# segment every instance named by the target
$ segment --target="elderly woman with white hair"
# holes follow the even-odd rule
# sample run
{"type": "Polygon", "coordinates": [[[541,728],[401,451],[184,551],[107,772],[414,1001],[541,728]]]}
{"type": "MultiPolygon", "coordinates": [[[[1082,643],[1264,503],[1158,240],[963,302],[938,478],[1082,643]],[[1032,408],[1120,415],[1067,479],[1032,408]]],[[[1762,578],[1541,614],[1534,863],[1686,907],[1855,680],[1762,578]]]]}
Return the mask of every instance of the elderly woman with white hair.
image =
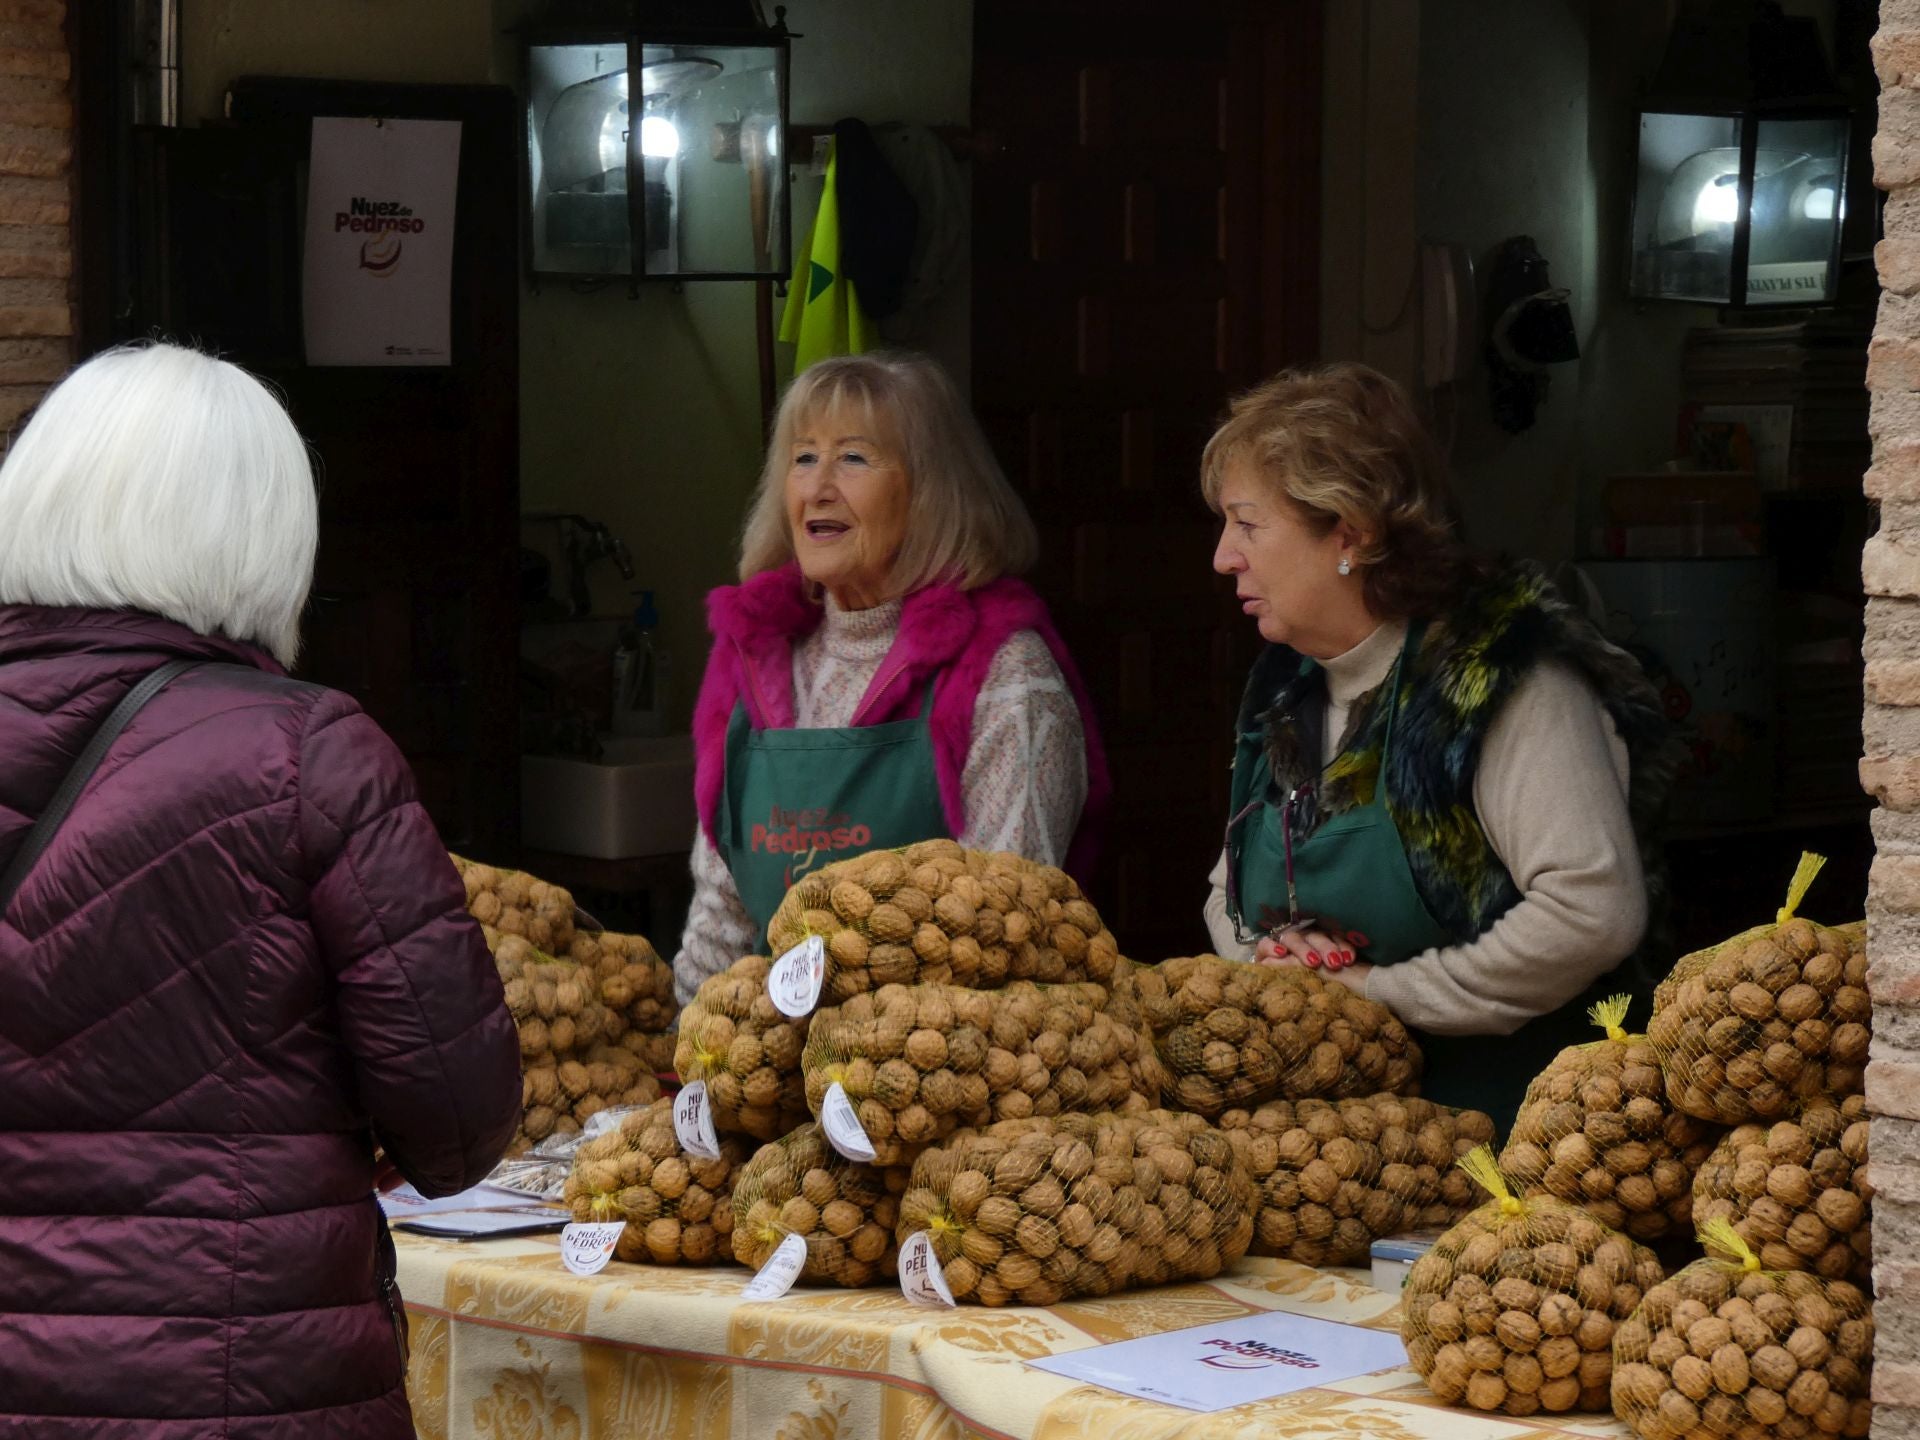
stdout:
{"type": "Polygon", "coordinates": [[[1076,670],[1036,594],[1015,576],[1037,559],[1035,528],[949,378],[927,357],[885,352],[823,361],[798,376],[781,402],[744,535],[738,585],[718,588],[708,599],[714,642],[694,716],[698,826],[691,860],[696,890],[675,976],[683,1002],[705,978],[764,947],[765,926],[794,877],[839,859],[938,836],[1059,865],[1086,879],[1109,795],[1105,761],[1091,708],[1076,670]]]}
{"type": "Polygon", "coordinates": [[[0,467],[0,971],[9,985],[0,1030],[0,1430],[56,1440],[140,1433],[398,1440],[414,1435],[405,1388],[406,1325],[374,1186],[374,1143],[426,1194],[456,1193],[485,1176],[513,1134],[521,1100],[517,1037],[484,942],[397,748],[347,696],[288,678],[316,557],[318,508],[305,445],[273,395],[235,366],[159,343],[99,355],[51,391],[0,467]]]}

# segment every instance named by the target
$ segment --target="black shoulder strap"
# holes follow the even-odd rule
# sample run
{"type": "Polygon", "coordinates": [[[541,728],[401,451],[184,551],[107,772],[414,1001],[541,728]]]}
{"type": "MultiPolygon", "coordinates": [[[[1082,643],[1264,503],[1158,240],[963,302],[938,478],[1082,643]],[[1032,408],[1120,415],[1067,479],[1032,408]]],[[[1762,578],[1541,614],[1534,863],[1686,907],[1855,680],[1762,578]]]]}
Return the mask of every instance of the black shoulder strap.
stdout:
{"type": "Polygon", "coordinates": [[[4,914],[18,890],[66,819],[78,797],[128,723],[161,689],[195,664],[191,661],[172,661],[149,673],[122,698],[87,744],[30,831],[0,881],[0,916],[4,914]]]}

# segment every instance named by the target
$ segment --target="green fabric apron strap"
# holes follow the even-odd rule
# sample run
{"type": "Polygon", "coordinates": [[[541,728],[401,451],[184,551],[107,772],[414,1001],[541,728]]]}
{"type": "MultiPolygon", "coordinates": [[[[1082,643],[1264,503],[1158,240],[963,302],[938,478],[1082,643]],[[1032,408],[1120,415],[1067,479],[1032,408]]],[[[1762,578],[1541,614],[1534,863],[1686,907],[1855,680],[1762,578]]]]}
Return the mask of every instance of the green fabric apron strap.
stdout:
{"type": "MultiPolygon", "coordinates": [[[[1379,966],[1401,963],[1429,950],[1472,939],[1449,933],[1429,912],[1414,881],[1403,839],[1388,812],[1384,776],[1409,655],[1416,653],[1424,627],[1412,626],[1382,698],[1389,705],[1378,785],[1368,803],[1331,816],[1305,837],[1289,834],[1290,807],[1271,779],[1261,733],[1241,733],[1237,746],[1228,841],[1231,916],[1245,939],[1288,923],[1295,910],[1330,934],[1353,935],[1357,958],[1379,966]]],[[[1435,1102],[1487,1111],[1503,1133],[1510,1125],[1527,1082],[1565,1045],[1591,1038],[1581,1002],[1530,1022],[1512,1037],[1415,1035],[1427,1060],[1421,1094],[1435,1102]]]]}
{"type": "Polygon", "coordinates": [[[950,838],[940,798],[930,728],[934,686],[930,681],[917,717],[873,726],[753,730],[743,705],[737,705],[730,720],[726,747],[724,788],[719,815],[719,848],[750,916],[764,930],[793,880],[826,864],[875,849],[897,848],[931,838],[950,838]]]}

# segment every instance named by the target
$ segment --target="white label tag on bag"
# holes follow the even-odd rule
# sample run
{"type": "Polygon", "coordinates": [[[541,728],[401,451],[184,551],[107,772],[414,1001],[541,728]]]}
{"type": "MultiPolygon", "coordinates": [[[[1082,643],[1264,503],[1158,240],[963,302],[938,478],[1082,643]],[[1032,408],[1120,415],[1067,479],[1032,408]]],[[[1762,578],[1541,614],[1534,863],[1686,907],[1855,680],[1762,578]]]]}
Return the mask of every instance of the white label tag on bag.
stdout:
{"type": "Polygon", "coordinates": [[[591,1276],[604,1269],[611,1259],[626,1223],[622,1219],[604,1222],[577,1222],[566,1225],[561,1233],[561,1254],[566,1268],[576,1276],[591,1276]]]}
{"type": "Polygon", "coordinates": [[[790,1018],[801,1018],[811,1013],[818,1003],[825,979],[827,958],[824,939],[818,935],[810,935],[799,944],[791,948],[776,960],[768,974],[768,993],[776,1009],[790,1018]]]}
{"type": "Polygon", "coordinates": [[[877,1154],[869,1137],[860,1123],[853,1106],[842,1085],[836,1082],[829,1086],[823,1101],[820,1116],[820,1123],[833,1147],[846,1158],[861,1162],[874,1162],[877,1154]]]}
{"type": "Polygon", "coordinates": [[[721,1153],[706,1085],[703,1081],[695,1081],[682,1088],[674,1099],[673,1116],[677,1139],[683,1151],[696,1158],[720,1159],[721,1153]]]}
{"type": "Polygon", "coordinates": [[[807,1257],[807,1246],[804,1236],[792,1233],[784,1238],[773,1254],[742,1290],[742,1298],[751,1301],[765,1301],[779,1298],[789,1291],[801,1273],[807,1257]]]}
{"type": "Polygon", "coordinates": [[[930,1235],[924,1231],[916,1231],[900,1247],[898,1259],[898,1275],[903,1295],[916,1304],[954,1307],[957,1303],[944,1277],[943,1269],[934,1252],[930,1235]]]}

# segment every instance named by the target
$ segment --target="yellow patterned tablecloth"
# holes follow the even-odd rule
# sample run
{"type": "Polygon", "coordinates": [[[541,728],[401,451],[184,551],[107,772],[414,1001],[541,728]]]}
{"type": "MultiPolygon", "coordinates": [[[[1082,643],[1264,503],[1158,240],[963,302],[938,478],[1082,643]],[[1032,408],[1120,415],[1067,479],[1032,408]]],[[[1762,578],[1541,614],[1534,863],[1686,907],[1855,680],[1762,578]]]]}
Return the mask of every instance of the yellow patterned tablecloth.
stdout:
{"type": "Polygon", "coordinates": [[[1248,1259],[1222,1279],[1040,1309],[918,1309],[891,1290],[795,1290],[778,1302],[741,1302],[746,1272],[736,1268],[688,1270],[616,1264],[589,1280],[565,1272],[553,1236],[469,1244],[400,1235],[400,1282],[412,1319],[411,1394],[419,1433],[430,1440],[997,1440],[1558,1440],[1628,1437],[1620,1424],[1600,1415],[1507,1420],[1441,1407],[1409,1369],[1394,1370],[1208,1415],[1130,1398],[1030,1368],[1025,1360],[1276,1309],[1390,1330],[1397,1327],[1396,1299],[1366,1286],[1361,1271],[1319,1272],[1284,1261],[1248,1259]]]}

